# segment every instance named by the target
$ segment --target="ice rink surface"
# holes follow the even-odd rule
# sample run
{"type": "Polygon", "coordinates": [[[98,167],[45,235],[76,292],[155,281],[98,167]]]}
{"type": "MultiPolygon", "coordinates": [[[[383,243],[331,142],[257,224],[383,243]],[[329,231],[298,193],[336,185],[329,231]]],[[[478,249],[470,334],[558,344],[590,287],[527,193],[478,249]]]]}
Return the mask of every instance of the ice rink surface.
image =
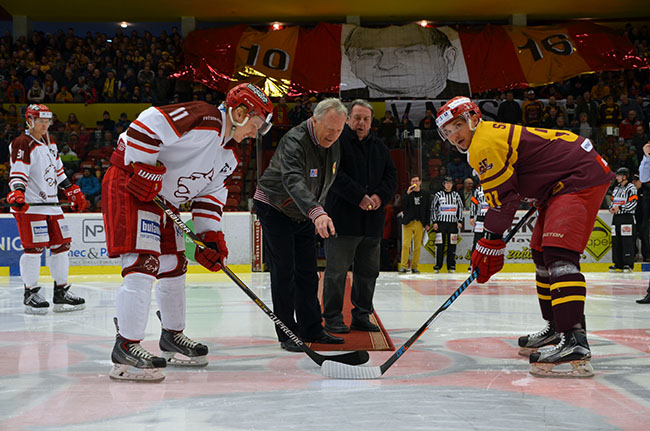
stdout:
{"type": "MultiPolygon", "coordinates": [[[[115,295],[120,282],[119,276],[71,276],[72,291],[86,299],[87,310],[38,316],[23,314],[21,279],[0,277],[0,430],[177,430],[381,430],[385,429],[434,430],[648,430],[650,414],[650,306],[635,303],[647,290],[649,274],[587,273],[586,317],[595,373],[592,379],[555,379],[531,377],[527,359],[517,355],[517,337],[543,328],[536,297],[533,274],[501,273],[484,286],[473,283],[381,378],[374,380],[330,380],[320,375],[320,368],[303,353],[289,353],[280,349],[271,320],[223,274],[188,274],[186,335],[210,346],[209,366],[198,369],[165,368],[166,380],[157,384],[115,382],[108,378],[115,332],[113,323],[115,295]]],[[[374,307],[397,347],[406,341],[467,277],[468,273],[404,275],[382,272],[377,285],[374,307]]],[[[272,306],[268,274],[241,273],[241,277],[267,305],[272,306]]],[[[153,314],[157,308],[153,299],[144,347],[158,354],[159,323],[153,314]]],[[[381,365],[393,352],[371,352],[371,365],[381,365]]],[[[51,301],[52,287],[50,278],[41,276],[42,293],[51,301]]]]}

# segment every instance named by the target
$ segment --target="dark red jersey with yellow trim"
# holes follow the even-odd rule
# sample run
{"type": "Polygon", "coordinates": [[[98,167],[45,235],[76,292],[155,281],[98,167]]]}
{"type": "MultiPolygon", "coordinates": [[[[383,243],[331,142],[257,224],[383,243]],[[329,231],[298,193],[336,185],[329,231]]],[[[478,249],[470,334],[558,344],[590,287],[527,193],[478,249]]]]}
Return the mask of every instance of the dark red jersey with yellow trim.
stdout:
{"type": "Polygon", "coordinates": [[[519,125],[482,121],[475,130],[468,155],[468,161],[480,177],[486,200],[491,207],[486,216],[485,229],[495,233],[502,233],[509,227],[521,200],[542,204],[555,195],[575,192],[611,181],[614,176],[605,160],[597,153],[590,140],[567,131],[525,127],[519,125]]]}

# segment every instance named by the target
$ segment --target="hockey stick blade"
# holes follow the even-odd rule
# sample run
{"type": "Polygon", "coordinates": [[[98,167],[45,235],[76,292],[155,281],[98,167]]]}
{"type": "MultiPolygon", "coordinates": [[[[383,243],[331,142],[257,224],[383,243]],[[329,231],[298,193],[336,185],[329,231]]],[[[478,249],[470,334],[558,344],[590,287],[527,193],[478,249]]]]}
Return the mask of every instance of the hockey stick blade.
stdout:
{"type": "MultiPolygon", "coordinates": [[[[331,355],[322,355],[312,350],[285,325],[266,305],[257,295],[226,266],[221,269],[254,302],[273,322],[281,330],[293,341],[315,362],[319,365],[329,361],[351,365],[360,365],[366,363],[369,359],[369,355],[367,351],[355,351],[343,354],[331,355]]],[[[170,209],[161,198],[157,196],[153,200],[165,213],[197,246],[205,248],[206,244],[181,220],[179,216],[170,209]]]]}
{"type": "MultiPolygon", "coordinates": [[[[373,379],[381,377],[411,346],[431,325],[441,312],[447,309],[474,280],[479,274],[479,270],[477,267],[467,279],[412,336],[392,355],[380,366],[351,366],[346,364],[326,362],[322,364],[321,369],[322,375],[329,378],[354,380],[373,379]]],[[[534,206],[527,212],[517,224],[506,236],[504,240],[507,243],[524,224],[529,217],[537,210],[534,206]]]]}

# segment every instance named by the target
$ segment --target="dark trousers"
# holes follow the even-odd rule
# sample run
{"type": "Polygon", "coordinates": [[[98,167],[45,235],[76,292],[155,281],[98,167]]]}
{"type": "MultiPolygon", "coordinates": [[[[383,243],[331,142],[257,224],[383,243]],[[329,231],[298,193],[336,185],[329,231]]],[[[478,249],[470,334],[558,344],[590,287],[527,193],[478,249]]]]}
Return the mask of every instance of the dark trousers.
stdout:
{"type": "Polygon", "coordinates": [[[612,257],[615,268],[621,269],[625,266],[634,267],[634,249],[636,238],[634,218],[633,214],[624,214],[616,215],[613,216],[613,224],[615,228],[615,234],[612,239],[612,257]],[[631,232],[627,232],[621,233],[621,226],[631,226],[631,232]]]}
{"type": "MultiPolygon", "coordinates": [[[[271,288],[274,313],[289,329],[303,339],[315,338],[323,331],[320,305],[317,297],[318,283],[315,232],[314,224],[310,221],[298,222],[294,221],[270,205],[255,200],[254,205],[263,230],[263,239],[266,244],[267,260],[271,277],[271,288]]],[[[276,326],[276,332],[280,341],[285,341],[289,338],[276,326]]]]}
{"type": "Polygon", "coordinates": [[[458,234],[458,227],[457,223],[438,222],[438,230],[436,234],[440,233],[442,236],[442,243],[436,243],[436,263],[435,268],[440,269],[442,268],[444,257],[444,252],[445,244],[447,247],[447,269],[455,269],[455,258],[456,244],[451,244],[450,238],[452,234],[458,234]]]}
{"type": "Polygon", "coordinates": [[[637,235],[640,240],[641,244],[641,253],[644,261],[650,259],[650,221],[646,218],[641,217],[637,218],[635,215],[637,231],[637,235]]]}
{"type": "Polygon", "coordinates": [[[325,320],[334,323],[343,323],[342,311],[344,299],[345,285],[348,268],[352,265],[353,279],[351,290],[351,301],[354,307],[352,311],[352,320],[365,322],[373,311],[372,301],[374,293],[376,280],[379,274],[380,264],[380,251],[381,237],[343,236],[327,238],[325,242],[326,252],[326,266],[324,276],[323,307],[324,307],[323,316],[325,320]]]}

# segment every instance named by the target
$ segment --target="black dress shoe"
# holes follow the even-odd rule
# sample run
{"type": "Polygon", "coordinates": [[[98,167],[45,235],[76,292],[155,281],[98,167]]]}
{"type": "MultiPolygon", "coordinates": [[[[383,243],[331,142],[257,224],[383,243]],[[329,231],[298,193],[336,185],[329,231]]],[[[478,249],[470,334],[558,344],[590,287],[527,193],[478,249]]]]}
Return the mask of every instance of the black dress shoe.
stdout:
{"type": "Polygon", "coordinates": [[[344,344],[344,339],[340,337],[336,337],[331,335],[323,329],[318,335],[312,338],[305,339],[304,341],[317,343],[328,344],[344,344]]]}
{"type": "Polygon", "coordinates": [[[324,326],[325,330],[331,333],[342,334],[349,333],[351,329],[342,322],[328,322],[326,321],[324,326]]]}
{"type": "Polygon", "coordinates": [[[302,350],[300,346],[292,340],[291,339],[287,339],[287,340],[281,342],[280,344],[282,349],[292,352],[301,352],[302,350]]]}
{"type": "Polygon", "coordinates": [[[372,323],[368,320],[353,320],[351,324],[351,329],[360,331],[373,332],[380,332],[380,327],[372,323]]]}
{"type": "Polygon", "coordinates": [[[635,301],[638,303],[641,304],[650,304],[650,292],[643,298],[635,301]]]}

